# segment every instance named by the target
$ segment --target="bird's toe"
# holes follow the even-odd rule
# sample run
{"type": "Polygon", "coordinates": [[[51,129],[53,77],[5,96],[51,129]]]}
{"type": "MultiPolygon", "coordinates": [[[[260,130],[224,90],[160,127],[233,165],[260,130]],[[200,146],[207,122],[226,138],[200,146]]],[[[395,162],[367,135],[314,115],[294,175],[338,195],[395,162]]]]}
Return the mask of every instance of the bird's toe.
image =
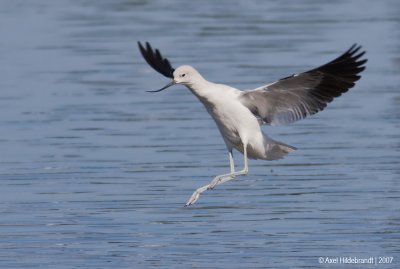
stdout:
{"type": "Polygon", "coordinates": [[[188,201],[185,205],[185,207],[187,207],[193,205],[199,198],[200,194],[197,192],[195,192],[195,194],[194,192],[188,201]]]}

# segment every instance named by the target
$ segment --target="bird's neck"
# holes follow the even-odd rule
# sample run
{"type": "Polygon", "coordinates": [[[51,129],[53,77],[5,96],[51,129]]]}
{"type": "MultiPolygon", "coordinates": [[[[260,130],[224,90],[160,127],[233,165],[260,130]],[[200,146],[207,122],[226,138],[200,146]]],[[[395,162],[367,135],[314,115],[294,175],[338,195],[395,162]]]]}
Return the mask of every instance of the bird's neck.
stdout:
{"type": "Polygon", "coordinates": [[[208,98],[212,93],[213,87],[215,84],[206,80],[202,77],[198,77],[197,79],[186,85],[186,87],[190,89],[191,92],[201,100],[205,98],[208,98]]]}

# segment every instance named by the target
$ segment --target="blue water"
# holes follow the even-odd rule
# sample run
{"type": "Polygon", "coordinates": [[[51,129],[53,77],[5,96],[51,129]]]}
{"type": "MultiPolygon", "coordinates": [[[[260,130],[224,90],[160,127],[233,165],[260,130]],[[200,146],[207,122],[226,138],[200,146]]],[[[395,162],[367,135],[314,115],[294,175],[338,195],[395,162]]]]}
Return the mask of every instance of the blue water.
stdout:
{"type": "MultiPolygon", "coordinates": [[[[151,1],[44,1],[0,1],[0,268],[348,268],[399,268],[400,260],[400,17],[400,1],[376,1],[202,1],[155,0],[151,1]],[[145,93],[165,85],[169,81],[151,69],[140,56],[136,44],[138,40],[149,41],[169,58],[174,66],[191,63],[210,81],[225,83],[241,89],[255,88],[285,76],[312,68],[331,60],[356,42],[365,48],[369,60],[362,78],[352,90],[336,100],[323,112],[289,126],[265,127],[265,132],[274,138],[300,148],[281,161],[250,161],[250,173],[205,193],[194,207],[182,207],[196,188],[206,184],[216,175],[227,172],[229,167],[225,146],[213,122],[197,99],[181,85],[158,94],[145,93]],[[392,263],[372,265],[319,264],[319,257],[393,258],[392,263]]],[[[242,165],[241,154],[235,153],[238,168],[242,165]]]]}

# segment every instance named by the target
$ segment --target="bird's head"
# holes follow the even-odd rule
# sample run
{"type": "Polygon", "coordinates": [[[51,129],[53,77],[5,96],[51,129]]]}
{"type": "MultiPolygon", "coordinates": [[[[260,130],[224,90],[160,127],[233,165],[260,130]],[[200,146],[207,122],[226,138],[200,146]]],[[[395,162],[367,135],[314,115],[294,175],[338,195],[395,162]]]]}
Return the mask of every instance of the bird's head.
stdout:
{"type": "Polygon", "coordinates": [[[178,84],[189,85],[199,77],[200,75],[197,70],[192,67],[188,65],[184,65],[179,67],[174,71],[173,75],[174,77],[173,79],[177,85],[178,84]]]}
{"type": "Polygon", "coordinates": [[[200,79],[202,79],[202,77],[198,71],[194,68],[188,65],[184,65],[179,67],[173,72],[173,80],[162,88],[158,90],[149,92],[158,92],[167,89],[167,88],[176,84],[181,84],[190,87],[200,79]]]}

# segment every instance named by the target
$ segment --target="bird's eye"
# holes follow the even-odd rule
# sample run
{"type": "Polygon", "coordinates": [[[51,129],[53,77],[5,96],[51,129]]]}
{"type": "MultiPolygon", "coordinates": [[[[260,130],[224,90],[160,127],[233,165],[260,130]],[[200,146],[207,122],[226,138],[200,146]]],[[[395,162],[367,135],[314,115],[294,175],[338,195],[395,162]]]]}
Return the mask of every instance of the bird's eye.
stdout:
{"type": "Polygon", "coordinates": [[[185,77],[187,75],[185,73],[181,75],[181,77],[185,77]]]}

